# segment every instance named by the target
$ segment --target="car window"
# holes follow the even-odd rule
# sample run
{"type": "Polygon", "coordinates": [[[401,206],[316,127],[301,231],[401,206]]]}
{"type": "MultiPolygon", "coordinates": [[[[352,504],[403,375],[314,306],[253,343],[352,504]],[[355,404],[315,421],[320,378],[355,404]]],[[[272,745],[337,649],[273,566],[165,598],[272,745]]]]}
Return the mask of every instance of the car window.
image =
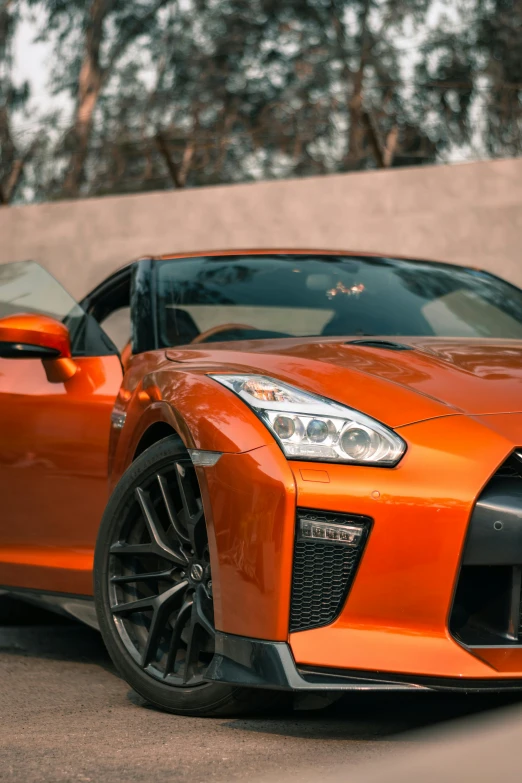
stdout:
{"type": "Polygon", "coordinates": [[[266,337],[384,335],[522,338],[522,291],[497,278],[477,271],[443,264],[384,258],[282,254],[174,259],[156,262],[156,306],[160,346],[187,344],[202,337],[206,341],[225,341],[266,337]]]}
{"type": "Polygon", "coordinates": [[[72,312],[80,309],[77,303],[59,283],[40,265],[31,261],[21,261],[0,266],[0,317],[23,312],[44,314],[61,321],[72,312]]]}
{"type": "Polygon", "coordinates": [[[115,348],[93,318],[87,315],[76,301],[50,273],[34,261],[21,261],[0,266],[0,318],[19,313],[36,313],[49,316],[66,324],[70,332],[72,351],[74,356],[89,355],[104,355],[115,352],[115,348]]]}
{"type": "MultiPolygon", "coordinates": [[[[188,305],[182,308],[192,318],[200,333],[221,324],[232,321],[236,323],[249,324],[255,329],[262,330],[268,327],[276,331],[286,331],[288,327],[288,309],[280,307],[267,307],[251,305],[197,305],[188,305]]],[[[333,309],[294,308],[293,315],[292,331],[297,336],[306,335],[313,331],[319,334],[334,313],[333,309]]]]}
{"type": "Polygon", "coordinates": [[[501,333],[503,337],[520,338],[520,323],[514,315],[490,301],[477,295],[474,290],[459,289],[431,301],[422,307],[422,312],[438,336],[449,336],[456,333],[462,336],[477,336],[477,330],[486,337],[496,332],[501,333]]]}
{"type": "Polygon", "coordinates": [[[117,309],[99,322],[103,329],[115,345],[120,353],[131,338],[131,308],[128,306],[117,309]]]}

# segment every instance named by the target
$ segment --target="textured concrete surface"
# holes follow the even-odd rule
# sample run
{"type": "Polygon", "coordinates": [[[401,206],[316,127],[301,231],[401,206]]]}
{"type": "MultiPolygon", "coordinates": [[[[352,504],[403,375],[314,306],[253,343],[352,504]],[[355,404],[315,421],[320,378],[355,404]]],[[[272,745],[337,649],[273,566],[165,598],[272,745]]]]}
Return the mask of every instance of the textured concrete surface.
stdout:
{"type": "Polygon", "coordinates": [[[0,263],[31,258],[45,265],[78,297],[116,268],[141,255],[229,248],[262,247],[322,248],[369,251],[436,259],[477,266],[493,271],[522,286],[520,250],[522,243],[522,159],[335,175],[307,179],[224,186],[8,208],[0,209],[0,263]]]}
{"type": "MultiPolygon", "coordinates": [[[[455,722],[443,723],[423,731],[408,734],[405,742],[397,744],[394,752],[348,770],[344,765],[330,765],[321,775],[321,783],[461,783],[469,781],[476,783],[493,783],[497,781],[520,781],[520,740],[522,729],[522,709],[519,705],[507,709],[485,711],[478,715],[455,722]]],[[[315,770],[301,771],[278,777],[278,783],[316,783],[317,777],[315,770]]],[[[266,777],[265,782],[261,779],[254,783],[272,783],[272,777],[266,777]]]]}
{"type": "Polygon", "coordinates": [[[327,770],[342,768],[342,779],[351,780],[354,773],[363,775],[366,762],[392,760],[395,752],[419,751],[419,743],[430,745],[431,740],[410,739],[404,732],[424,726],[432,726],[468,714],[481,713],[514,699],[418,694],[345,697],[343,701],[325,711],[278,714],[255,718],[207,720],[182,718],[143,708],[125,683],[116,676],[98,634],[83,626],[42,624],[0,628],[0,780],[15,783],[61,783],[65,781],[102,781],[106,783],[146,782],[263,781],[302,780],[326,779],[327,770]]]}

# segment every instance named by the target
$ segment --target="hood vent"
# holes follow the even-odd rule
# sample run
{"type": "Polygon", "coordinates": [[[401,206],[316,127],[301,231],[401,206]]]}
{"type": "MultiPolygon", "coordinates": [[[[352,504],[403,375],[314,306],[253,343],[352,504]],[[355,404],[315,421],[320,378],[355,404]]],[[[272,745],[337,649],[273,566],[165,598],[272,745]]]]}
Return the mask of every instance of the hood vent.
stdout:
{"type": "Polygon", "coordinates": [[[395,351],[404,351],[415,350],[412,346],[396,342],[376,339],[362,339],[358,340],[353,340],[344,344],[349,345],[356,345],[366,347],[395,351]]]}

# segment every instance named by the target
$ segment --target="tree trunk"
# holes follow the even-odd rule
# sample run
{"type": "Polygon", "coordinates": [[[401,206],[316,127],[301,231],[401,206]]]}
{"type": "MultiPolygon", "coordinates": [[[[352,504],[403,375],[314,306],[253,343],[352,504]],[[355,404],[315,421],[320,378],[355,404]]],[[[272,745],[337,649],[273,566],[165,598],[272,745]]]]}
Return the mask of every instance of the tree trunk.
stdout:
{"type": "Polygon", "coordinates": [[[345,162],[348,168],[356,168],[363,157],[366,132],[363,117],[363,98],[364,74],[369,52],[368,29],[368,18],[372,0],[364,0],[359,17],[359,37],[360,57],[358,69],[353,76],[352,87],[352,92],[348,107],[349,113],[349,126],[348,147],[345,162]]]}
{"type": "Polygon", "coordinates": [[[386,144],[383,157],[383,167],[390,167],[393,162],[397,148],[399,139],[399,129],[398,125],[394,125],[388,134],[386,141],[386,144]]]}
{"type": "Polygon", "coordinates": [[[17,158],[13,164],[10,173],[5,182],[0,184],[0,205],[5,205],[9,204],[15,194],[18,185],[21,179],[25,163],[24,158],[17,158]]]}
{"type": "Polygon", "coordinates": [[[115,4],[115,0],[90,0],[88,12],[88,25],[86,33],[84,54],[79,77],[75,116],[71,137],[73,147],[63,186],[64,194],[69,197],[77,197],[85,175],[85,167],[93,125],[93,116],[102,88],[111,74],[118,60],[140,32],[146,22],[172,0],[156,0],[121,36],[115,43],[104,67],[100,64],[100,49],[103,38],[103,28],[105,20],[115,4]]]}
{"type": "Polygon", "coordinates": [[[78,89],[75,117],[71,137],[73,148],[63,185],[64,195],[70,198],[77,197],[84,177],[85,166],[93,123],[93,116],[102,86],[104,75],[100,63],[100,49],[103,33],[103,24],[110,6],[110,0],[91,0],[88,16],[88,25],[86,33],[84,54],[79,76],[78,89]]]}
{"type": "Polygon", "coordinates": [[[195,150],[195,145],[193,140],[188,140],[185,147],[180,165],[173,158],[169,146],[162,132],[157,130],[156,137],[156,142],[158,149],[164,160],[173,184],[176,189],[181,189],[185,187],[195,150]]]}
{"type": "Polygon", "coordinates": [[[363,109],[361,117],[361,120],[366,133],[367,140],[376,162],[378,168],[387,168],[391,166],[393,162],[398,142],[399,129],[398,125],[394,125],[387,135],[384,144],[371,111],[363,109]]]}

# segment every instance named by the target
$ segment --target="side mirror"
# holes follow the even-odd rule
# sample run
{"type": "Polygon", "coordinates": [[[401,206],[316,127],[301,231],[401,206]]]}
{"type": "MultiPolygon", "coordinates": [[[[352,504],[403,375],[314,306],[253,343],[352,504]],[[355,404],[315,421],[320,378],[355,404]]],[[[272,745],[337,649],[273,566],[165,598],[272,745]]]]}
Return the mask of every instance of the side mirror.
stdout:
{"type": "Polygon", "coordinates": [[[35,314],[22,314],[4,317],[0,319],[0,358],[31,358],[48,359],[71,358],[71,352],[69,330],[60,322],[47,316],[35,314]]]}
{"type": "Polygon", "coordinates": [[[63,383],[73,377],[78,369],[71,357],[70,335],[66,326],[62,323],[47,316],[35,314],[22,314],[4,317],[0,319],[0,358],[26,359],[31,358],[42,359],[48,382],[63,383]]]}

